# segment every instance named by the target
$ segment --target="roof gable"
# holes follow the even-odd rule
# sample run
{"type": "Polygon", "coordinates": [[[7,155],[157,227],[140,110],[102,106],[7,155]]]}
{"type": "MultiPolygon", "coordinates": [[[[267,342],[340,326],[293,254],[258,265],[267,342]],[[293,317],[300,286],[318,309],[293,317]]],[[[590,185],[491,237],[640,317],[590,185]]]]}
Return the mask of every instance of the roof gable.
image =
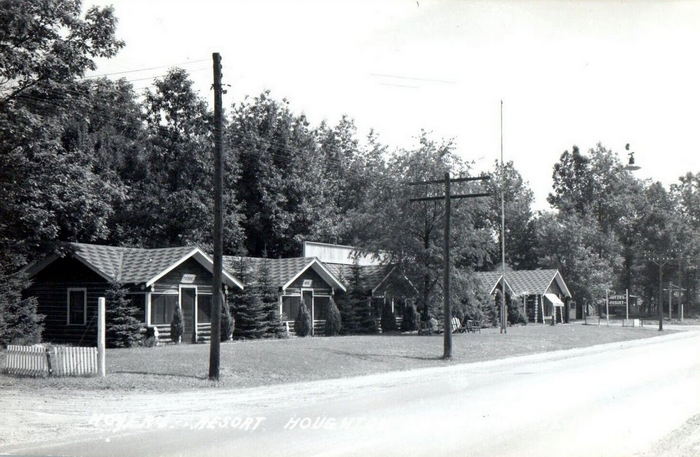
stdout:
{"type": "Polygon", "coordinates": [[[241,267],[237,264],[242,260],[246,269],[245,276],[249,285],[258,285],[260,278],[260,272],[266,263],[268,268],[270,281],[271,285],[277,289],[284,289],[290,286],[293,281],[305,272],[308,268],[313,268],[331,288],[335,288],[345,291],[345,286],[332,270],[317,259],[313,257],[277,258],[266,258],[231,256],[224,256],[224,265],[230,271],[236,272],[241,267]]]}
{"type": "MultiPolygon", "coordinates": [[[[555,269],[545,269],[543,270],[531,270],[507,271],[505,275],[505,281],[512,293],[517,296],[534,294],[541,295],[548,292],[551,284],[554,280],[566,297],[571,297],[571,294],[560,273],[555,269]]],[[[493,293],[497,285],[501,282],[503,275],[501,272],[475,272],[477,278],[484,286],[489,288],[489,293],[493,293]]]]}
{"type": "MultiPolygon", "coordinates": [[[[126,284],[139,284],[143,283],[148,286],[188,259],[193,257],[209,271],[213,271],[213,262],[201,249],[191,246],[152,249],[120,247],[80,243],[68,243],[69,255],[77,259],[103,278],[108,281],[115,281],[126,284]]],[[[33,276],[57,259],[57,256],[52,256],[27,268],[27,272],[33,276]]],[[[230,286],[243,287],[242,283],[232,276],[228,271],[224,270],[223,281],[230,286]]]]}

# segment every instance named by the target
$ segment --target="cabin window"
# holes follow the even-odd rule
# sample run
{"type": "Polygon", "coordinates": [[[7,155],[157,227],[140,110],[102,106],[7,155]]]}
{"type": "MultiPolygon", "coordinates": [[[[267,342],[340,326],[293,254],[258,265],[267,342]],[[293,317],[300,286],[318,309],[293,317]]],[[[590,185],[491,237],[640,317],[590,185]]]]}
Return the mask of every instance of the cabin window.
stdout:
{"type": "Polygon", "coordinates": [[[179,295],[175,294],[151,294],[151,324],[168,324],[171,322],[175,312],[179,305],[179,295]]]}
{"type": "Polygon", "coordinates": [[[314,320],[327,320],[329,301],[330,303],[330,297],[322,296],[314,296],[314,320]]]}
{"type": "Polygon", "coordinates": [[[86,325],[87,304],[86,289],[73,289],[69,288],[67,295],[67,325],[86,325]]]}
{"type": "Polygon", "coordinates": [[[200,323],[211,323],[212,297],[212,295],[208,294],[197,294],[197,307],[198,305],[197,322],[200,323]]]}
{"type": "MultiPolygon", "coordinates": [[[[286,316],[286,320],[294,320],[298,314],[301,300],[299,296],[283,296],[282,301],[282,311],[286,316]]],[[[308,309],[309,313],[312,311],[308,309]]]]}

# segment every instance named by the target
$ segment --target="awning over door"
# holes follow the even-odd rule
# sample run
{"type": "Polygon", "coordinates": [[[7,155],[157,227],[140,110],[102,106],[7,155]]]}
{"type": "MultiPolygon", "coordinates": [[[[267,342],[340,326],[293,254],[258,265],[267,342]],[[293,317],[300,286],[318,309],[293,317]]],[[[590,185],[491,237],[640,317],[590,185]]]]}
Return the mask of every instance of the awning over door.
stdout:
{"type": "Polygon", "coordinates": [[[559,299],[557,295],[550,293],[543,294],[554,306],[563,307],[564,303],[559,299]]]}

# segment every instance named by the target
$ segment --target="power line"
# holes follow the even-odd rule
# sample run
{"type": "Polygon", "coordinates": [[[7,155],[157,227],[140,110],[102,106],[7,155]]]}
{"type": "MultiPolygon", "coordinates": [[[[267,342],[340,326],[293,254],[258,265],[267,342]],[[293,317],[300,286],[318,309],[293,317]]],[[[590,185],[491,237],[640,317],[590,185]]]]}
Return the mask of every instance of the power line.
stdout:
{"type": "Polygon", "coordinates": [[[176,63],[157,66],[149,67],[145,67],[134,69],[120,71],[107,73],[97,74],[86,76],[78,80],[86,80],[108,76],[133,73],[152,70],[163,68],[177,67],[183,65],[189,65],[197,63],[207,62],[209,59],[201,59],[197,60],[194,60],[176,63]]]}

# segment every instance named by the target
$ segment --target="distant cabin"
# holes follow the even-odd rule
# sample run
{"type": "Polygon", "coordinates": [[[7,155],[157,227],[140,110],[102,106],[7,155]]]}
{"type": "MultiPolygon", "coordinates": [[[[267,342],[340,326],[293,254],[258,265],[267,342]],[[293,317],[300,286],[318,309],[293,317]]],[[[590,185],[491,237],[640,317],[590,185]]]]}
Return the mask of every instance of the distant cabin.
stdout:
{"type": "Polygon", "coordinates": [[[345,285],[348,290],[353,286],[353,269],[356,264],[359,268],[359,284],[363,294],[368,297],[368,302],[374,306],[375,315],[380,317],[383,304],[389,304],[399,323],[405,307],[415,302],[418,292],[416,288],[406,275],[402,273],[397,266],[388,263],[389,257],[386,253],[381,252],[377,255],[362,251],[358,247],[309,241],[304,241],[303,246],[304,255],[313,255],[326,265],[345,285]]]}
{"type": "Polygon", "coordinates": [[[505,290],[506,295],[512,301],[517,301],[529,322],[543,322],[553,318],[557,322],[569,322],[570,316],[570,301],[572,296],[560,272],[555,269],[540,269],[534,270],[506,271],[505,276],[500,272],[476,272],[475,275],[477,279],[490,295],[495,296],[496,292],[505,290]]]}
{"type": "MultiPolygon", "coordinates": [[[[26,270],[33,283],[24,294],[38,298],[38,313],[45,315],[43,337],[45,341],[84,345],[94,345],[96,341],[97,298],[104,295],[111,282],[118,282],[127,290],[132,303],[138,310],[138,317],[144,324],[158,327],[161,337],[169,338],[171,320],[176,308],[181,307],[184,319],[184,330],[183,341],[196,341],[209,338],[211,318],[213,263],[210,257],[199,248],[194,246],[153,249],[130,248],[79,243],[69,243],[64,256],[54,255],[30,265],[26,270]]],[[[222,288],[224,295],[235,289],[242,289],[244,285],[228,271],[224,271],[222,288]]]]}
{"type": "Polygon", "coordinates": [[[302,302],[304,302],[313,322],[312,334],[322,334],[325,324],[330,300],[346,291],[346,286],[325,264],[315,257],[277,258],[264,258],[252,257],[224,256],[224,265],[228,271],[238,272],[241,268],[245,268],[246,287],[257,287],[261,285],[263,268],[267,268],[269,285],[276,291],[281,319],[292,328],[302,302]]]}

